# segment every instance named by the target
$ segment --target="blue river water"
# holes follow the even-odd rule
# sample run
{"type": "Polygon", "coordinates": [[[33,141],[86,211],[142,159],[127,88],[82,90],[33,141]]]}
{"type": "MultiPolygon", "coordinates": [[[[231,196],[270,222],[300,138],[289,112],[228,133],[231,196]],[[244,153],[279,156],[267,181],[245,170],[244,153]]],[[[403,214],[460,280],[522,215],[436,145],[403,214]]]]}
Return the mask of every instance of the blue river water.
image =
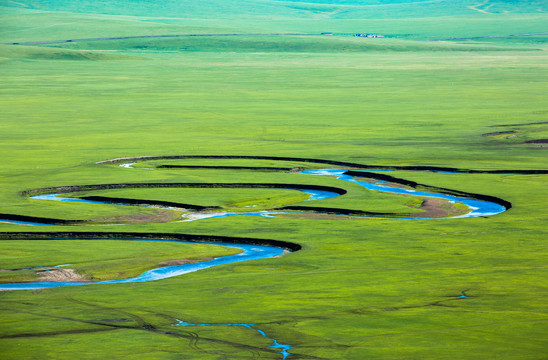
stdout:
{"type": "Polygon", "coordinates": [[[270,337],[262,330],[256,328],[257,324],[251,323],[238,323],[216,324],[205,323],[201,324],[195,324],[189,323],[178,319],[174,319],[177,321],[177,326],[186,326],[184,327],[193,326],[200,326],[198,327],[207,326],[241,326],[253,330],[257,332],[262,336],[272,341],[274,344],[265,348],[270,348],[282,355],[282,359],[285,359],[292,354],[288,350],[295,348],[294,346],[285,344],[281,344],[276,340],[270,337]]]}
{"type": "MultiPolygon", "coordinates": [[[[18,283],[0,284],[0,290],[24,290],[85,285],[109,284],[130,283],[152,281],[164,279],[208,268],[219,265],[251,260],[264,259],[283,255],[286,250],[278,247],[257,245],[235,244],[208,242],[201,242],[198,244],[204,244],[215,245],[239,249],[243,251],[238,254],[219,257],[212,260],[194,263],[163,267],[149,270],[136,277],[123,279],[94,282],[38,282],[18,283]]],[[[161,242],[196,243],[174,240],[165,240],[159,239],[155,240],[131,239],[130,241],[155,241],[161,242]]],[[[129,241],[128,239],[119,239],[116,241],[129,241]]],[[[114,239],[102,239],[111,241],[114,239]]]]}
{"type": "MultiPolygon", "coordinates": [[[[359,181],[357,177],[344,174],[347,170],[335,169],[319,169],[315,170],[307,170],[300,173],[306,175],[315,175],[334,176],[343,181],[353,182],[370,190],[391,193],[445,199],[451,202],[464,204],[469,207],[470,211],[466,214],[450,217],[451,218],[464,218],[496,215],[507,210],[504,206],[492,202],[448,195],[387,186],[385,181],[381,181],[369,182],[359,181]]],[[[236,212],[230,212],[222,211],[206,213],[202,212],[192,212],[184,215],[180,222],[194,221],[209,218],[218,218],[232,216],[243,216],[241,215],[264,217],[274,217],[278,214],[283,214],[288,212],[264,211],[236,212]]],[[[108,202],[88,200],[68,197],[64,197],[62,193],[46,194],[31,196],[32,199],[71,202],[80,203],[108,204],[108,202]]],[[[295,188],[310,195],[308,201],[326,199],[339,196],[337,193],[328,191],[304,189],[295,188]]],[[[35,222],[0,219],[0,222],[5,222],[23,225],[42,226],[46,226],[51,224],[35,222]]],[[[411,218],[403,217],[395,217],[401,219],[427,219],[416,217],[411,218]]],[[[131,164],[124,164],[124,167],[131,168],[131,164]]]]}
{"type": "MultiPolygon", "coordinates": [[[[195,213],[189,213],[182,216],[186,219],[179,221],[182,222],[192,221],[199,220],[209,218],[219,218],[231,216],[243,216],[241,215],[264,217],[274,217],[279,214],[287,214],[287,211],[274,211],[262,210],[264,211],[238,212],[228,212],[222,211],[211,213],[203,213],[199,212],[195,213]]],[[[311,201],[331,198],[336,197],[341,195],[335,192],[319,190],[301,189],[296,188],[296,190],[309,194],[309,198],[304,201],[311,201]]]]}
{"type": "Polygon", "coordinates": [[[52,226],[52,224],[41,223],[35,222],[22,221],[16,220],[0,219],[0,222],[3,222],[13,224],[22,225],[41,226],[52,226]]]}
{"type": "MultiPolygon", "coordinates": [[[[181,275],[219,265],[251,260],[265,259],[282,255],[287,251],[279,247],[252,245],[203,242],[202,244],[218,245],[243,250],[238,254],[220,257],[208,261],[156,268],[145,272],[138,276],[131,278],[94,282],[37,282],[0,284],[0,290],[27,290],[60,287],[107,284],[115,284],[154,281],[181,275]]],[[[378,180],[373,182],[361,181],[356,177],[344,174],[347,170],[325,169],[303,171],[302,175],[313,175],[334,176],[340,180],[354,183],[373,191],[445,199],[451,202],[464,204],[469,207],[470,211],[463,215],[455,216],[451,218],[462,218],[497,215],[507,209],[501,205],[491,202],[436,193],[432,193],[397,187],[387,186],[387,182],[378,180]]],[[[281,344],[275,339],[270,337],[254,323],[208,324],[193,324],[177,319],[178,326],[241,326],[257,332],[262,336],[272,341],[273,345],[266,347],[281,354],[283,360],[293,354],[289,351],[295,347],[285,344],[281,344]]],[[[202,213],[198,212],[186,214],[181,222],[212,218],[243,215],[266,217],[273,217],[279,214],[285,214],[289,212],[262,211],[233,213],[227,212],[202,213]]],[[[61,194],[44,194],[30,197],[39,200],[47,200],[86,203],[108,204],[105,202],[65,197],[61,194]]],[[[309,194],[308,201],[332,198],[340,195],[334,192],[303,189],[295,189],[309,194]]],[[[117,240],[122,241],[151,241],[189,243],[184,241],[171,240],[117,239],[108,239],[108,241],[117,240]]],[[[38,223],[8,220],[7,222],[16,223],[24,225],[49,225],[38,223]]],[[[127,168],[132,168],[133,163],[121,165],[127,168]]],[[[398,219],[422,219],[420,218],[406,218],[402,217],[398,219]]],[[[69,264],[55,266],[60,267],[69,265],[69,264]]],[[[463,292],[462,299],[467,296],[463,292]]]]}
{"type": "Polygon", "coordinates": [[[31,196],[30,199],[44,200],[61,201],[65,202],[86,203],[102,204],[106,204],[106,202],[88,200],[84,199],[76,198],[64,197],[60,195],[64,195],[61,193],[58,193],[54,194],[46,194],[31,196]]]}
{"type": "MultiPolygon", "coordinates": [[[[335,176],[340,180],[352,182],[371,190],[399,194],[403,194],[424,197],[429,197],[448,200],[452,202],[464,204],[470,208],[469,212],[462,215],[450,217],[451,218],[464,218],[486,216],[492,216],[506,211],[505,207],[499,204],[492,202],[474,199],[436,193],[432,193],[410,189],[387,186],[387,182],[378,180],[374,182],[359,181],[357,177],[344,174],[347,170],[321,169],[304,171],[301,173],[311,175],[324,175],[335,176]]],[[[424,219],[418,217],[404,219],[424,219]]]]}
{"type": "MultiPolygon", "coordinates": [[[[344,169],[318,169],[301,171],[301,174],[308,175],[315,175],[334,176],[340,180],[355,183],[370,190],[398,194],[445,199],[451,202],[460,203],[469,207],[470,211],[466,214],[450,217],[451,218],[465,218],[487,216],[492,216],[503,212],[507,209],[499,204],[492,202],[449,195],[414,190],[410,189],[387,186],[385,181],[366,182],[358,180],[358,177],[346,175],[344,169]]],[[[194,221],[209,218],[218,218],[232,216],[243,216],[241,215],[264,217],[274,217],[278,214],[283,214],[288,212],[264,211],[236,212],[231,212],[221,211],[208,213],[200,212],[192,212],[184,215],[181,222],[194,221]]],[[[87,200],[76,198],[65,197],[60,193],[55,194],[46,194],[31,196],[31,199],[60,201],[80,203],[108,204],[108,202],[87,200]]],[[[311,201],[331,198],[341,196],[334,192],[318,190],[302,189],[294,189],[309,194],[309,199],[306,201],[311,201]]],[[[0,219],[0,221],[24,225],[50,225],[43,223],[9,220],[4,220],[0,219]]],[[[132,168],[133,163],[129,163],[120,165],[126,168],[132,168]]],[[[404,217],[396,217],[399,219],[428,219],[417,217],[410,218],[404,217]]]]}
{"type": "MultiPolygon", "coordinates": [[[[211,244],[237,248],[244,251],[239,254],[217,258],[213,260],[196,263],[165,267],[150,270],[136,277],[125,279],[95,282],[38,282],[1,284],[0,289],[22,290],[83,285],[129,283],[159,280],[219,265],[243,261],[261,259],[282,255],[284,250],[276,247],[234,244],[209,243],[211,244]]],[[[496,215],[506,210],[504,206],[492,202],[441,194],[419,191],[410,189],[387,186],[385,181],[368,182],[357,180],[360,178],[344,174],[346,170],[331,169],[303,170],[302,175],[313,175],[334,176],[340,180],[355,183],[370,190],[392,193],[444,199],[454,202],[467,205],[470,209],[468,213],[450,218],[464,218],[496,215]]],[[[244,215],[266,217],[273,217],[279,214],[287,214],[288,212],[277,211],[225,212],[204,213],[198,212],[186,214],[181,222],[198,220],[202,219],[244,215]]],[[[44,194],[30,197],[34,199],[74,202],[107,204],[105,202],[65,197],[60,194],[44,194]]],[[[309,201],[331,198],[340,195],[334,192],[304,189],[296,189],[309,194],[309,201]]],[[[44,224],[3,220],[7,222],[29,225],[48,225],[44,224]]],[[[401,217],[400,219],[424,219],[419,217],[409,218],[401,217]]],[[[156,240],[160,241],[173,241],[171,240],[156,240]]]]}

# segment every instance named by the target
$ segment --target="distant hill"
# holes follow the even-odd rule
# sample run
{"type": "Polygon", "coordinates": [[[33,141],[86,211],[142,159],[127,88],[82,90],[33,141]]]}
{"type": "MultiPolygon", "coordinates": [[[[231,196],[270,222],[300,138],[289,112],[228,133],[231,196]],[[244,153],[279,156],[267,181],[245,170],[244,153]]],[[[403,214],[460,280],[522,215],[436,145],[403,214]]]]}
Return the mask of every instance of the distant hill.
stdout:
{"type": "Polygon", "coordinates": [[[458,15],[548,13],[548,2],[544,0],[432,0],[428,1],[414,0],[309,0],[305,1],[289,0],[174,0],[127,0],[123,1],[107,0],[102,1],[84,0],[8,0],[3,2],[4,6],[50,11],[62,11],[79,13],[178,18],[224,19],[233,18],[304,19],[324,18],[331,19],[367,19],[432,17],[458,15]]]}
{"type": "MultiPolygon", "coordinates": [[[[548,33],[548,0],[309,0],[305,1],[289,0],[123,0],[3,0],[0,4],[0,21],[2,28],[0,35],[0,43],[128,36],[179,34],[230,34],[313,33],[332,32],[336,35],[349,36],[356,33],[375,33],[389,38],[425,40],[501,35],[548,33]]],[[[213,43],[226,48],[255,48],[259,40],[239,39],[186,39],[191,50],[198,41],[200,50],[211,48],[213,43]]],[[[291,40],[289,45],[283,38],[264,40],[262,48],[305,49],[317,51],[318,41],[310,39],[304,46],[302,40],[291,40]]],[[[323,39],[321,47],[331,47],[333,51],[343,46],[346,52],[356,48],[355,44],[323,39]]],[[[545,38],[529,38],[529,42],[535,47],[545,44],[545,38]]],[[[495,45],[514,46],[516,41],[503,45],[500,38],[495,45]]],[[[132,47],[134,44],[119,41],[120,45],[132,47]]],[[[375,48],[377,43],[368,42],[368,49],[375,48]]],[[[399,51],[402,47],[397,43],[396,47],[399,51]]],[[[93,47],[101,44],[86,44],[93,47]]],[[[78,43],[83,50],[85,44],[78,43]]],[[[154,48],[159,42],[153,41],[154,48]]]]}

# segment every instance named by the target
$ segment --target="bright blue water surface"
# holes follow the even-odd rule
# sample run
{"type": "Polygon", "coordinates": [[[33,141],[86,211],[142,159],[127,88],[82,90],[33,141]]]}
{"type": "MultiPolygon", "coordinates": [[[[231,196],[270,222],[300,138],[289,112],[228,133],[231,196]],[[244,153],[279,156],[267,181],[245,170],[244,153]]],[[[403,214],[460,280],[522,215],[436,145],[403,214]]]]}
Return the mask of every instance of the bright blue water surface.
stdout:
{"type": "MultiPolygon", "coordinates": [[[[448,195],[387,186],[385,181],[377,181],[373,183],[359,181],[357,177],[344,174],[347,170],[333,169],[304,170],[301,174],[310,175],[320,175],[335,176],[340,180],[352,182],[364,187],[370,190],[391,193],[444,199],[458,203],[465,204],[470,208],[470,212],[463,215],[455,216],[450,218],[464,218],[496,215],[507,210],[504,206],[492,202],[448,195]]],[[[190,213],[184,216],[186,221],[193,221],[208,218],[215,218],[242,215],[265,217],[273,217],[277,214],[281,214],[283,212],[263,211],[250,212],[227,212],[205,213],[190,213]]],[[[102,204],[108,204],[108,202],[96,201],[75,198],[63,197],[62,194],[45,194],[30,197],[33,199],[102,204]]],[[[309,199],[306,201],[311,201],[331,198],[339,196],[337,193],[328,191],[303,189],[294,189],[309,194],[309,199]]],[[[47,225],[37,223],[10,221],[8,222],[30,225],[47,225]]],[[[398,219],[427,219],[425,218],[408,218],[402,217],[398,219]]]]}
{"type": "MultiPolygon", "coordinates": [[[[347,171],[345,170],[323,169],[316,170],[311,170],[303,171],[302,174],[317,175],[326,175],[337,176],[337,179],[354,183],[364,187],[370,190],[380,191],[389,193],[404,194],[416,196],[428,197],[444,199],[467,205],[471,210],[470,212],[463,215],[455,216],[450,218],[462,218],[486,216],[492,216],[503,212],[507,209],[503,206],[492,202],[441,194],[387,186],[385,181],[377,181],[373,183],[368,182],[358,181],[358,177],[343,174],[347,171]]],[[[419,218],[404,218],[407,219],[421,219],[419,218]]]]}
{"type": "MultiPolygon", "coordinates": [[[[96,282],[37,282],[0,285],[0,289],[9,289],[18,290],[96,284],[107,284],[152,281],[184,274],[218,265],[242,261],[253,260],[267,258],[283,254],[284,250],[275,247],[233,244],[205,243],[243,249],[243,253],[236,255],[227,256],[204,262],[166,267],[150,270],[137,277],[126,279],[96,282]]],[[[355,183],[370,190],[392,193],[445,199],[467,205],[471,211],[466,214],[452,217],[453,218],[464,218],[496,215],[506,210],[502,205],[491,202],[454,196],[386,186],[384,181],[368,182],[359,181],[357,177],[346,175],[346,170],[330,169],[305,170],[301,174],[310,175],[336,176],[339,180],[355,183]]],[[[209,218],[214,218],[241,215],[245,215],[265,217],[273,217],[277,214],[285,214],[289,212],[255,211],[257,212],[233,213],[224,212],[208,213],[191,213],[185,215],[185,221],[191,221],[209,218]]],[[[108,204],[106,202],[86,200],[82,199],[63,197],[59,194],[46,194],[31,197],[34,199],[90,203],[108,204]]],[[[301,189],[295,189],[310,194],[309,200],[317,200],[335,197],[340,194],[328,191],[301,189]]],[[[9,222],[30,225],[47,225],[38,223],[10,221],[9,222]]],[[[398,218],[402,219],[422,219],[420,218],[398,218]]],[[[170,240],[156,240],[160,241],[172,241],[170,240]]]]}
{"type": "Polygon", "coordinates": [[[46,194],[31,196],[30,199],[45,200],[61,201],[66,202],[86,203],[103,204],[107,204],[106,202],[98,201],[94,201],[76,198],[64,197],[60,196],[64,194],[61,193],[56,193],[58,194],[46,194]]]}
{"type": "MultiPolygon", "coordinates": [[[[199,244],[215,245],[240,249],[244,251],[242,253],[216,258],[212,260],[194,263],[163,267],[150,270],[136,277],[124,279],[94,282],[34,282],[22,283],[0,284],[0,290],[23,290],[84,285],[111,284],[140,282],[153,281],[181,275],[219,265],[244,261],[262,259],[278,256],[283,254],[285,250],[281,248],[271,246],[236,244],[205,242],[200,242],[199,244]]],[[[195,243],[190,242],[171,240],[153,240],[133,239],[130,241],[153,241],[164,242],[195,243]]],[[[118,239],[118,241],[128,241],[128,239],[118,239]]]]}
{"type": "Polygon", "coordinates": [[[13,224],[22,225],[41,226],[52,226],[52,224],[41,223],[33,222],[21,221],[5,219],[0,219],[0,222],[3,222],[13,224]]]}
{"type": "MultiPolygon", "coordinates": [[[[203,244],[219,245],[244,250],[239,254],[226,256],[203,262],[163,267],[147,271],[137,277],[115,280],[95,282],[36,282],[4,284],[0,285],[0,290],[23,290],[85,285],[129,283],[152,281],[168,278],[208,268],[219,265],[251,260],[263,259],[282,255],[285,249],[269,246],[250,245],[240,244],[212,243],[208,242],[203,244]]],[[[466,214],[452,217],[457,218],[488,216],[498,214],[506,210],[502,205],[486,201],[478,200],[447,195],[386,186],[384,181],[368,182],[359,181],[357,177],[345,175],[346,170],[325,169],[303,171],[302,174],[309,175],[318,175],[335,176],[340,180],[355,183],[370,190],[392,193],[444,199],[466,205],[472,210],[466,214]]],[[[231,324],[192,324],[177,319],[179,326],[242,326],[254,330],[264,337],[272,341],[274,345],[268,346],[281,354],[283,360],[292,354],[288,351],[294,346],[279,343],[267,335],[264,331],[256,328],[256,324],[235,323],[231,324]]],[[[186,221],[191,221],[207,218],[243,215],[266,217],[273,217],[279,213],[270,211],[259,211],[255,212],[237,213],[220,212],[207,214],[201,213],[186,214],[186,221]]],[[[30,197],[34,199],[87,203],[109,204],[105,202],[63,197],[62,194],[46,194],[30,197]]],[[[319,190],[297,189],[310,195],[308,201],[325,199],[340,196],[337,193],[319,190]]],[[[37,223],[7,220],[7,222],[29,225],[48,225],[37,223]]],[[[190,243],[190,242],[171,240],[154,240],[130,239],[134,241],[157,241],[190,243]]],[[[133,164],[123,164],[124,167],[131,168],[133,164]]],[[[399,218],[403,219],[420,219],[418,218],[399,218]]],[[[459,298],[467,298],[464,294],[459,298]]],[[[126,241],[129,239],[117,239],[126,241]]]]}
{"type": "Polygon", "coordinates": [[[298,190],[308,194],[311,196],[305,201],[311,201],[325,199],[331,198],[339,196],[341,196],[337,193],[328,191],[318,190],[300,189],[296,189],[298,190]]]}

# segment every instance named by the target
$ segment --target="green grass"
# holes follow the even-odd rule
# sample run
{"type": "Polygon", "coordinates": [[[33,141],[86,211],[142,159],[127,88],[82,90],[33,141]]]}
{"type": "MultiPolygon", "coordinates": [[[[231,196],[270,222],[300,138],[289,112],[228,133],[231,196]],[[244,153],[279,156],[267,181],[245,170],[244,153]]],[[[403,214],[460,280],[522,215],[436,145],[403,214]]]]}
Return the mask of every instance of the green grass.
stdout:
{"type": "MultiPolygon", "coordinates": [[[[207,257],[215,257],[228,255],[239,252],[232,249],[208,245],[196,244],[153,243],[134,241],[113,241],[85,240],[67,242],[59,240],[55,241],[42,240],[24,241],[15,240],[11,241],[2,241],[2,269],[22,269],[41,266],[47,269],[58,265],[71,264],[63,267],[73,269],[87,280],[97,281],[128,278],[136,276],[151,268],[162,267],[158,264],[163,261],[187,259],[192,260],[198,260],[207,257]]],[[[12,282],[38,280],[38,272],[44,268],[20,271],[0,272],[0,282],[12,282]]]]}
{"type": "Polygon", "coordinates": [[[7,1],[6,5],[19,9],[24,8],[36,11],[65,11],[77,13],[84,13],[164,18],[172,19],[191,17],[202,19],[277,19],[291,19],[310,20],[326,18],[344,19],[361,18],[367,19],[429,17],[464,15],[487,15],[544,13],[547,9],[545,4],[542,0],[496,1],[484,3],[471,0],[441,1],[342,1],[263,1],[259,0],[247,1],[237,1],[204,0],[199,4],[189,0],[174,3],[166,0],[152,2],[144,0],[131,1],[121,4],[115,1],[103,1],[98,4],[88,1],[75,2],[66,0],[51,1],[47,0],[24,0],[19,2],[7,1]]]}
{"type": "MultiPolygon", "coordinates": [[[[260,9],[254,3],[252,17],[245,13],[234,3],[230,4],[230,10],[226,9],[226,1],[218,2],[224,6],[216,6],[213,0],[209,4],[202,2],[198,5],[206,14],[176,14],[170,6],[170,13],[162,16],[141,9],[137,14],[104,12],[97,14],[81,12],[72,13],[64,3],[65,12],[26,9],[16,6],[0,6],[0,17],[2,24],[0,38],[4,42],[37,41],[119,36],[180,34],[257,33],[280,33],[294,32],[319,34],[328,31],[341,34],[376,33],[393,38],[422,40],[455,37],[533,33],[546,32],[547,11],[537,11],[543,7],[537,7],[532,11],[522,2],[513,6],[513,12],[486,14],[465,7],[480,2],[472,1],[443,1],[431,3],[442,10],[431,14],[418,4],[410,9],[404,3],[400,6],[387,5],[390,11],[376,6],[368,7],[365,12],[358,9],[322,14],[290,10],[284,16],[276,16],[271,10],[262,15],[260,9]],[[465,11],[455,11],[455,6],[465,11]]],[[[101,6],[95,2],[70,2],[74,6],[88,6],[100,12],[101,6]]],[[[182,10],[190,10],[188,4],[171,2],[172,6],[180,5],[182,10]]],[[[124,6],[118,2],[100,2],[107,5],[124,6]]],[[[247,7],[251,4],[246,1],[238,4],[247,7]]],[[[155,10],[163,9],[154,3],[155,10]]]]}
{"type": "Polygon", "coordinates": [[[308,199],[309,195],[295,190],[293,191],[280,189],[274,190],[252,189],[248,189],[244,192],[240,189],[209,189],[205,191],[202,189],[137,189],[131,190],[91,191],[90,192],[70,194],[75,197],[88,196],[102,196],[122,198],[165,201],[204,206],[219,206],[227,209],[238,210],[254,210],[267,208],[300,202],[308,199]]]}
{"type": "MultiPolygon", "coordinates": [[[[1,46],[0,213],[72,219],[107,219],[127,216],[162,217],[161,210],[136,207],[58,203],[28,199],[20,192],[36,188],[88,184],[162,182],[283,182],[345,187],[348,195],[307,205],[405,213],[421,200],[372,193],[332,178],[288,173],[196,169],[145,169],[159,164],[299,167],[309,164],[255,160],[188,160],[143,162],[132,169],[94,163],[111,158],[152,155],[234,155],[314,158],[378,165],[441,166],[483,170],[546,169],[546,144],[526,144],[528,140],[546,138],[546,124],[525,125],[547,121],[545,99],[547,71],[546,42],[542,36],[431,42],[427,39],[546,32],[546,16],[538,2],[493,2],[488,14],[466,7],[480,3],[468,1],[348,7],[341,5],[288,2],[219,2],[211,1],[170,8],[143,2],[100,2],[23,1],[2,3],[2,42],[181,33],[377,32],[394,38],[359,39],[348,36],[318,37],[253,37],[133,40],[73,43],[23,47],[1,46]],[[515,137],[481,135],[504,130],[513,130],[515,137]]],[[[271,343],[255,331],[238,326],[177,327],[175,318],[194,323],[253,323],[281,343],[295,345],[292,354],[327,359],[538,359],[545,356],[548,313],[546,302],[546,175],[455,174],[399,171],[390,174],[424,184],[500,197],[513,203],[512,210],[489,218],[416,220],[283,216],[272,218],[241,216],[177,223],[137,223],[126,225],[34,227],[0,223],[0,231],[112,231],[174,233],[254,237],[299,243],[304,249],[278,258],[227,265],[151,283],[91,286],[1,293],[0,355],[6,359],[96,359],[101,358],[186,359],[281,359],[281,354],[264,351],[271,343]]],[[[34,252],[36,242],[0,241],[0,268],[78,263],[80,271],[106,278],[124,271],[138,272],[169,259],[210,256],[215,251],[173,244],[75,241],[50,242],[34,252]]],[[[184,190],[185,202],[227,206],[300,200],[291,190],[184,190]]],[[[179,190],[133,189],[98,192],[94,194],[170,201],[178,199],[179,190]]]]}
{"type": "MultiPolygon", "coordinates": [[[[57,44],[54,46],[62,48],[81,49],[120,50],[175,52],[185,53],[190,52],[262,52],[267,53],[276,52],[309,53],[372,52],[413,52],[417,51],[448,52],[457,52],[506,51],[516,49],[511,47],[484,45],[449,44],[442,42],[430,42],[395,39],[367,39],[349,36],[322,36],[318,35],[308,36],[248,36],[193,37],[188,37],[160,39],[132,39],[115,41],[109,40],[86,42],[87,41],[57,44]]],[[[540,50],[520,47],[519,50],[540,50]]]]}
{"type": "MultiPolygon", "coordinates": [[[[303,184],[320,183],[345,189],[350,192],[341,197],[322,200],[308,201],[309,195],[295,190],[273,189],[248,189],[244,191],[240,189],[180,189],[127,189],[81,192],[68,195],[72,197],[93,196],[101,196],[133,199],[166,201],[187,204],[205,206],[218,206],[226,210],[235,211],[256,211],[291,205],[328,207],[359,210],[386,212],[407,213],[411,212],[410,205],[416,205],[418,200],[396,195],[375,192],[366,190],[359,186],[338,181],[310,181],[310,176],[306,177],[294,177],[292,181],[299,181],[303,184]]],[[[271,177],[266,180],[280,180],[276,177],[271,177]]],[[[247,180],[245,176],[239,176],[239,180],[247,180]]],[[[216,177],[208,179],[210,183],[215,181],[216,177]]]]}
{"type": "Polygon", "coordinates": [[[57,60],[95,61],[108,60],[128,60],[137,59],[136,57],[126,56],[88,51],[74,51],[62,49],[41,48],[35,47],[18,47],[6,45],[0,45],[0,50],[1,56],[0,61],[7,61],[11,59],[34,59],[57,60]]]}

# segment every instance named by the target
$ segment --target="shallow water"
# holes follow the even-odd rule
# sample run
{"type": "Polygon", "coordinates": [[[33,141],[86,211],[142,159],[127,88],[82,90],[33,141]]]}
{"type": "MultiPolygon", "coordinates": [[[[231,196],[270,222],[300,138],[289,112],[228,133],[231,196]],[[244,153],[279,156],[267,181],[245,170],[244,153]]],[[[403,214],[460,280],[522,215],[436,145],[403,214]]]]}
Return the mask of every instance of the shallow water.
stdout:
{"type": "MultiPolygon", "coordinates": [[[[470,210],[467,214],[443,218],[466,218],[496,215],[505,211],[505,207],[493,202],[461,197],[402,188],[398,188],[384,185],[386,181],[365,182],[357,180],[359,177],[351,176],[344,173],[348,170],[334,169],[303,170],[300,174],[309,175],[316,175],[335,176],[340,180],[355,183],[370,190],[391,193],[445,199],[449,201],[466,205],[470,210]]],[[[231,216],[241,216],[274,217],[280,214],[286,214],[289,212],[263,211],[237,212],[228,212],[224,211],[209,213],[193,212],[183,215],[183,219],[178,222],[196,221],[204,219],[228,217],[231,216]]],[[[33,196],[29,198],[40,200],[49,200],[81,203],[104,204],[110,204],[109,202],[88,200],[76,198],[63,197],[61,192],[56,194],[45,194],[33,196]]],[[[297,190],[309,194],[309,198],[305,201],[312,201],[326,199],[341,196],[334,192],[319,190],[302,189],[294,188],[297,190]]],[[[24,225],[51,225],[43,223],[9,220],[0,219],[0,222],[5,222],[24,225]]],[[[433,218],[407,217],[386,216],[382,218],[395,218],[407,220],[414,219],[435,219],[433,218]]],[[[135,163],[120,164],[120,166],[127,168],[131,168],[135,163]]],[[[300,212],[290,212],[298,214],[300,212]]]]}
{"type": "MultiPolygon", "coordinates": [[[[228,244],[206,243],[242,249],[244,253],[217,258],[213,260],[197,263],[165,267],[150,270],[134,278],[95,282],[41,282],[8,284],[0,285],[0,289],[34,289],[54,287],[99,284],[108,284],[153,281],[180,275],[218,265],[250,260],[267,258],[283,254],[284,250],[280,248],[264,246],[258,246],[239,244],[228,244]]],[[[360,177],[345,175],[346,170],[334,169],[303,170],[303,175],[312,175],[335,176],[340,180],[355,183],[370,190],[399,194],[405,194],[417,196],[444,199],[454,202],[464,204],[471,210],[465,214],[448,218],[465,218],[496,215],[506,210],[504,206],[492,202],[441,194],[387,186],[385,181],[367,182],[356,180],[360,177]]],[[[181,222],[241,215],[264,217],[274,217],[279,214],[300,213],[295,212],[256,211],[254,212],[238,212],[194,213],[186,214],[181,222]]],[[[59,194],[44,194],[30,197],[35,199],[74,202],[108,204],[107,202],[95,201],[64,197],[59,194]]],[[[309,201],[325,199],[339,196],[339,194],[328,191],[301,189],[295,189],[309,194],[309,201]]],[[[38,223],[19,221],[10,221],[8,222],[30,225],[47,225],[38,223]]],[[[397,219],[429,219],[427,218],[409,218],[401,217],[397,219]]],[[[173,241],[171,240],[156,240],[160,241],[173,241]]]]}
{"type": "Polygon", "coordinates": [[[44,194],[40,195],[30,196],[31,199],[42,200],[62,201],[65,202],[85,203],[100,204],[108,204],[107,202],[97,201],[88,200],[84,199],[67,197],[62,197],[63,193],[58,193],[54,194],[44,194]]]}
{"type": "MultiPolygon", "coordinates": [[[[277,214],[281,214],[281,212],[266,211],[246,212],[228,212],[220,211],[222,212],[210,213],[190,213],[183,216],[184,220],[178,221],[181,222],[193,221],[210,218],[219,218],[231,216],[242,215],[265,217],[273,217],[277,214]]],[[[76,198],[62,197],[63,193],[56,193],[54,194],[46,194],[31,196],[30,199],[43,200],[48,200],[80,203],[103,204],[110,204],[109,202],[101,201],[96,201],[76,198]]],[[[294,190],[300,191],[309,194],[309,198],[305,201],[311,201],[330,198],[340,196],[340,195],[334,192],[321,190],[315,190],[295,188],[294,190]]],[[[33,223],[27,222],[9,221],[15,223],[31,225],[47,225],[49,224],[33,223]]],[[[120,206],[125,204],[116,204],[120,206]]],[[[126,205],[130,207],[135,205],[126,205]]],[[[157,206],[149,206],[152,207],[159,207],[157,206]]]]}
{"type": "Polygon", "coordinates": [[[251,216],[271,218],[278,214],[284,214],[288,213],[286,212],[258,211],[256,212],[227,212],[205,213],[191,213],[183,215],[184,220],[177,221],[179,222],[184,222],[193,221],[212,218],[220,218],[239,215],[246,215],[251,216]]]}
{"type": "MultiPolygon", "coordinates": [[[[220,257],[208,261],[164,267],[149,270],[136,277],[124,279],[94,282],[36,282],[22,283],[0,284],[0,290],[23,290],[83,285],[114,284],[153,281],[164,279],[209,268],[214,266],[251,260],[263,259],[283,255],[286,250],[272,246],[235,244],[208,242],[199,242],[199,244],[204,244],[215,245],[239,249],[244,251],[238,254],[220,257]]],[[[189,243],[197,243],[184,241],[154,239],[150,240],[138,239],[116,239],[115,241],[149,241],[166,242],[189,243]]],[[[100,239],[106,241],[114,241],[112,239],[100,239]]]]}
{"type": "MultiPolygon", "coordinates": [[[[465,205],[470,208],[470,212],[462,215],[454,216],[448,218],[465,218],[496,215],[507,210],[504,206],[492,202],[467,198],[435,193],[413,190],[411,189],[399,188],[383,185],[389,183],[384,181],[377,181],[373,183],[369,182],[357,181],[358,177],[345,175],[346,170],[322,169],[312,170],[303,171],[302,174],[315,175],[326,175],[337,176],[337,179],[354,183],[364,187],[370,190],[399,194],[404,194],[416,196],[444,199],[465,205]]],[[[425,218],[402,218],[405,219],[429,219],[425,218]]]]}
{"type": "Polygon", "coordinates": [[[41,223],[35,222],[21,221],[5,219],[0,219],[0,222],[12,224],[22,225],[39,226],[52,226],[52,224],[41,223]]]}
{"type": "Polygon", "coordinates": [[[280,349],[275,351],[283,355],[282,359],[285,359],[292,354],[288,351],[296,347],[289,345],[285,344],[281,344],[275,339],[270,337],[262,330],[258,329],[256,324],[252,323],[237,323],[215,324],[204,323],[202,324],[194,324],[175,319],[177,322],[176,326],[186,326],[184,327],[193,326],[240,326],[248,328],[253,330],[257,332],[262,336],[272,341],[274,344],[265,348],[280,349]]]}
{"type": "MultiPolygon", "coordinates": [[[[150,270],[138,276],[132,278],[95,282],[39,282],[0,284],[0,290],[23,290],[86,285],[133,283],[159,280],[209,268],[214,266],[250,260],[263,259],[283,255],[286,250],[277,247],[253,245],[205,242],[201,244],[209,244],[235,248],[243,250],[240,254],[226,256],[203,262],[163,267],[150,270]]],[[[303,171],[302,175],[312,175],[335,176],[340,180],[354,183],[370,190],[391,193],[443,199],[466,205],[471,210],[467,213],[449,218],[465,218],[496,215],[505,211],[506,207],[492,202],[410,189],[387,186],[387,182],[383,181],[367,182],[357,180],[360,178],[344,174],[347,170],[325,169],[303,171]]],[[[202,324],[193,324],[177,319],[178,326],[241,326],[257,332],[262,336],[272,341],[273,345],[266,347],[282,355],[282,360],[292,355],[289,350],[295,348],[291,345],[281,344],[275,339],[270,337],[254,323],[202,324]]],[[[286,214],[290,212],[260,211],[253,212],[233,213],[228,212],[204,213],[191,213],[185,215],[185,219],[179,222],[242,215],[265,217],[274,217],[279,214],[286,214]]],[[[64,197],[60,194],[44,194],[30,197],[34,199],[86,203],[109,204],[106,202],[64,197]]],[[[307,201],[311,201],[332,198],[340,195],[334,192],[303,189],[294,189],[309,194],[307,201]]],[[[7,222],[28,225],[49,225],[30,222],[8,220],[7,222]]],[[[156,241],[190,243],[190,242],[171,240],[153,240],[132,239],[128,241],[156,241]]],[[[133,168],[134,163],[128,163],[119,165],[126,168],[133,168]]],[[[400,219],[429,219],[427,218],[407,218],[401,217],[400,219]]],[[[463,293],[459,298],[467,298],[467,295],[463,293]]],[[[55,266],[57,267],[68,266],[69,264],[55,266]]],[[[129,239],[117,239],[127,241],[129,239]]]]}
{"type": "Polygon", "coordinates": [[[340,194],[333,192],[329,191],[317,190],[299,189],[295,189],[300,191],[306,193],[307,193],[311,196],[305,201],[311,201],[325,199],[336,197],[340,196],[340,194]]]}

